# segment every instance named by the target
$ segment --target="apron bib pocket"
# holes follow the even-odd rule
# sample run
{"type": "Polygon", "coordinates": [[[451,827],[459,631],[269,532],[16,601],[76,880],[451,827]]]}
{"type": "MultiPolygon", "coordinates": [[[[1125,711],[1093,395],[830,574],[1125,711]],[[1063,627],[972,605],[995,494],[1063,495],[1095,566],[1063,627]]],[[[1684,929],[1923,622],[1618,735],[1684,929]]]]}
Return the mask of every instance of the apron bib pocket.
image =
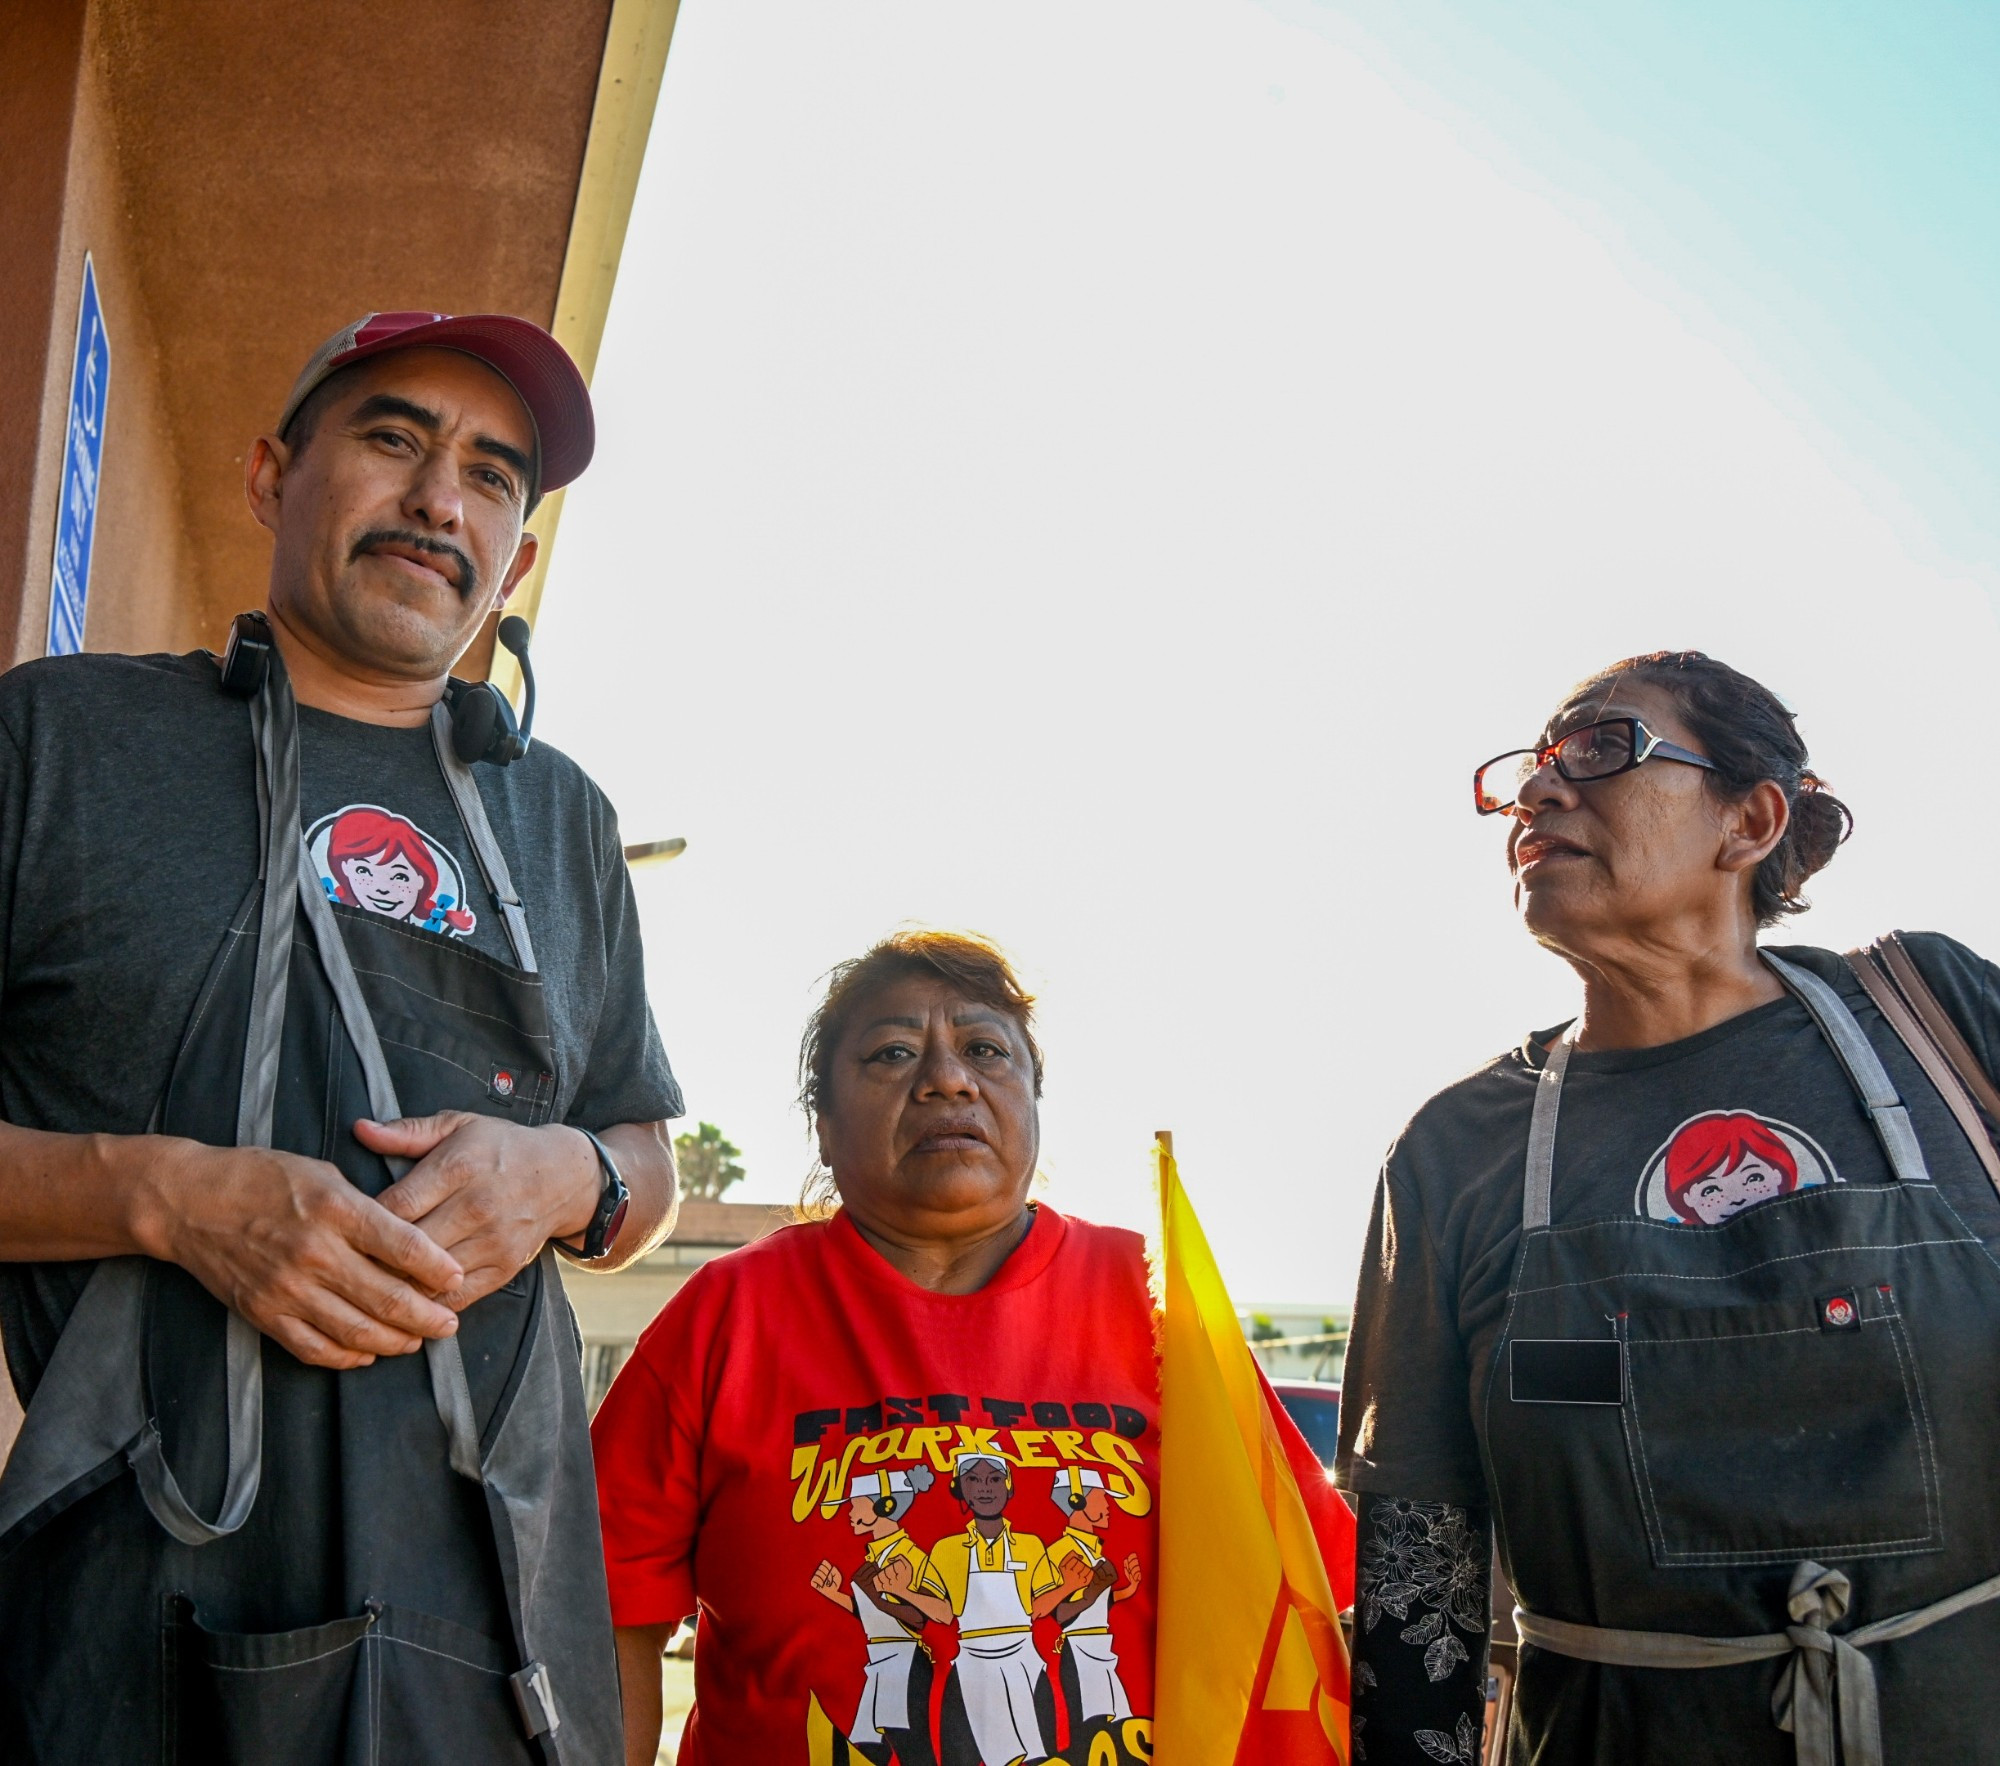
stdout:
{"type": "Polygon", "coordinates": [[[1888,1287],[1862,1283],[1843,1289],[1835,1328],[1827,1328],[1825,1303],[1806,1296],[1786,1303],[1710,1309],[1635,1312],[1619,1321],[1627,1359],[1628,1400],[1623,1418],[1631,1467],[1655,1565],[1663,1567],[1849,1560],[1939,1551],[1943,1544],[1934,1438],[1905,1324],[1888,1287]]]}

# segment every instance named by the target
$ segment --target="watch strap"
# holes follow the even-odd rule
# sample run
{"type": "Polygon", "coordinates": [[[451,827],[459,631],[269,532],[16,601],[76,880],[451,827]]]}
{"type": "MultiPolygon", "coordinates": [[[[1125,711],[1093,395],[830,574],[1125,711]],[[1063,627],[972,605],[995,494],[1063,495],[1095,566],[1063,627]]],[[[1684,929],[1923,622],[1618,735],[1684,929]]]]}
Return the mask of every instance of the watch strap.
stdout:
{"type": "Polygon", "coordinates": [[[591,1144],[604,1178],[597,1207],[585,1232],[581,1249],[561,1238],[552,1242],[558,1252],[580,1263],[597,1262],[605,1256],[620,1227],[629,1204],[629,1190],[610,1151],[599,1136],[587,1129],[577,1128],[591,1144]]]}

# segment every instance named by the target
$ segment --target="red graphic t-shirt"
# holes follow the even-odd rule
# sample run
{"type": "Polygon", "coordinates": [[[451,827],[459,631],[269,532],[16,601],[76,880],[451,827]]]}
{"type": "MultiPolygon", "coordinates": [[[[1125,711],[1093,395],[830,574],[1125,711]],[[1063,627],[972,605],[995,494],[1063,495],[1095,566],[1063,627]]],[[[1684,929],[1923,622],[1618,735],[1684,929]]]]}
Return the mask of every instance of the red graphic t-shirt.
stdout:
{"type": "MultiPolygon", "coordinates": [[[[702,1268],[660,1314],[606,1398],[593,1429],[613,1612],[621,1626],[667,1623],[699,1610],[695,1702],[679,1756],[684,1766],[814,1766],[864,1758],[910,1766],[995,1766],[1053,1756],[1096,1763],[1150,1760],[1157,1546],[1158,1381],[1143,1243],[1137,1234],[1066,1219],[1043,1204],[1026,1238],[984,1290],[963,1297],[929,1294],[888,1266],[845,1217],[789,1229],[702,1268]]],[[[1310,1500],[1336,1500],[1301,1439],[1293,1444],[1310,1500]]]]}

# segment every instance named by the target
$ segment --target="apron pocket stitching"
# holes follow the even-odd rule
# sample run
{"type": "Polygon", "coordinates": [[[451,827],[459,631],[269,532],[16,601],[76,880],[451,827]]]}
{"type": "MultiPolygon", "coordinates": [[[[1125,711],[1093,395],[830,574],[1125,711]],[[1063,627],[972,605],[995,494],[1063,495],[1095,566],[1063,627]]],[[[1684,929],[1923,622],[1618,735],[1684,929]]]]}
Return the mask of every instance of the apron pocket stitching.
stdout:
{"type": "Polygon", "coordinates": [[[1796,1550],[1749,1552],[1675,1552],[1662,1568],[1749,1567],[1764,1564],[1788,1564],[1797,1561],[1802,1553],[1809,1558],[1863,1553],[1871,1560],[1935,1555],[1943,1547],[1927,1537],[1912,1544],[1899,1541],[1813,1544],[1796,1550]]]}
{"type": "Polygon", "coordinates": [[[465,1657],[399,1637],[385,1636],[380,1639],[384,1645],[414,1650],[496,1678],[505,1678],[504,1670],[494,1668],[486,1663],[473,1661],[465,1657]]]}
{"type": "MultiPolygon", "coordinates": [[[[518,1022],[499,1014],[483,1012],[460,1001],[447,1000],[412,983],[405,978],[356,964],[355,969],[356,976],[364,976],[390,984],[420,999],[437,1003],[464,1017],[481,1019],[504,1027],[511,1033],[519,1034],[518,1022]]],[[[509,976],[525,983],[539,979],[521,972],[509,971],[509,976]]]]}
{"type": "MultiPolygon", "coordinates": [[[[1519,1298],[1598,1287],[1615,1280],[1670,1281],[1711,1283],[1736,1281],[1742,1276],[1794,1262],[1815,1260],[1836,1253],[1844,1255],[1882,1254],[1959,1245],[1983,1246],[1977,1236],[1970,1235],[1905,1241],[1834,1246],[1799,1252],[1714,1273],[1700,1273],[1638,1269],[1621,1270],[1611,1275],[1595,1274],[1585,1279],[1519,1289],[1519,1298]]],[[[1756,1211],[1760,1213],[1780,1205],[1785,1198],[1759,1204],[1756,1211]]],[[[1686,1229],[1707,1232],[1719,1229],[1686,1229]]]]}
{"type": "Polygon", "coordinates": [[[1634,1455],[1638,1466],[1642,1513],[1656,1562],[1664,1561],[1669,1555],[1658,1519],[1657,1508],[1643,1436],[1637,1429],[1637,1394],[1632,1383],[1628,1350],[1624,1374],[1627,1402],[1621,1409],[1621,1420],[1627,1443],[1628,1455],[1634,1455]]]}
{"type": "Polygon", "coordinates": [[[484,1088],[491,1084],[491,1073],[482,1074],[432,1049],[377,1033],[382,1045],[405,1049],[466,1074],[484,1088]]]}
{"type": "Polygon", "coordinates": [[[1896,1351],[1907,1394],[1914,1390],[1921,1450],[1925,1463],[1925,1486],[1928,1537],[1939,1537],[1942,1523],[1937,1512],[1935,1439],[1919,1373],[1905,1336],[1903,1319],[1892,1295],[1886,1299],[1883,1317],[1889,1326],[1892,1345],[1896,1351]]]}
{"type": "Polygon", "coordinates": [[[280,1662],[249,1664],[227,1663],[208,1660],[204,1664],[212,1673],[255,1674],[290,1671],[295,1668],[326,1660],[347,1651],[360,1648],[365,1641],[367,1633],[314,1654],[280,1662]]]}

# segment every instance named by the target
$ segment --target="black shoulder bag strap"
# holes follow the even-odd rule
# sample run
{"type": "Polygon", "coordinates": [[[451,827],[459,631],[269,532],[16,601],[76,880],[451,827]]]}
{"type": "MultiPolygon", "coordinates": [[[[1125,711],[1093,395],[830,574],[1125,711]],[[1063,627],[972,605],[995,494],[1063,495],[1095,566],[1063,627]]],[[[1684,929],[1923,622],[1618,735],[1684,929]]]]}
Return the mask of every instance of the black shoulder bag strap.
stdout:
{"type": "Polygon", "coordinates": [[[1952,1113],[1996,1190],[2000,1192],[2000,1154],[1981,1114],[2000,1124],[2000,1092],[1982,1067],[1961,1032],[1923,978],[1898,933],[1893,932],[1864,948],[1847,952],[1845,959],[1870,997],[1922,1067],[1952,1113]]]}

